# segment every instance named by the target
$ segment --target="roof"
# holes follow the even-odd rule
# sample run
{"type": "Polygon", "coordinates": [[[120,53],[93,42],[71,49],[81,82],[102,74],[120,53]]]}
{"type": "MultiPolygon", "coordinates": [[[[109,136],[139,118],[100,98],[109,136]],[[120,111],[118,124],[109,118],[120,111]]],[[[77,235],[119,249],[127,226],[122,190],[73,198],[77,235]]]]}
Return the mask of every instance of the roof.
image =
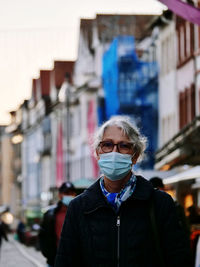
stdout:
{"type": "Polygon", "coordinates": [[[98,33],[100,41],[110,41],[115,37],[121,35],[130,35],[134,36],[136,40],[140,40],[141,39],[145,36],[149,35],[151,31],[150,30],[147,26],[152,20],[157,15],[141,15],[137,14],[137,15],[133,14],[128,15],[120,14],[97,14],[96,19],[97,26],[98,30],[98,33]]]}
{"type": "Polygon", "coordinates": [[[69,82],[73,84],[72,77],[74,65],[74,61],[54,61],[54,67],[52,71],[53,73],[53,83],[54,83],[56,88],[59,89],[64,81],[67,73],[69,77],[69,82]]]}
{"type": "Polygon", "coordinates": [[[150,35],[151,31],[149,24],[153,18],[157,17],[157,15],[142,15],[136,14],[138,15],[132,14],[128,15],[124,14],[97,14],[95,19],[80,19],[80,30],[83,36],[84,40],[86,40],[89,50],[93,52],[92,44],[93,32],[93,27],[97,27],[98,38],[102,42],[110,42],[116,37],[120,35],[129,35],[134,36],[136,40],[139,40],[146,36],[150,35]]]}
{"type": "Polygon", "coordinates": [[[81,19],[80,24],[81,33],[83,34],[85,40],[87,40],[89,50],[92,52],[92,34],[94,19],[81,19]]]}

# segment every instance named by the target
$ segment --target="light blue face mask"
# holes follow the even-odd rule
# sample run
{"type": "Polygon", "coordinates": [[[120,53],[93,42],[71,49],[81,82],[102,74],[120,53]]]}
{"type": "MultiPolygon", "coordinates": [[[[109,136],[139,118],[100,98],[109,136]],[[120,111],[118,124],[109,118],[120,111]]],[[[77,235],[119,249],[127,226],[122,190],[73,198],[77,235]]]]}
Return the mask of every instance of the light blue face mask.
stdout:
{"type": "Polygon", "coordinates": [[[74,196],[66,195],[67,196],[63,196],[62,201],[63,204],[67,206],[68,206],[72,199],[74,199],[74,196]]]}
{"type": "Polygon", "coordinates": [[[123,178],[129,173],[132,168],[132,159],[133,155],[126,154],[122,154],[117,152],[112,152],[108,153],[100,154],[100,159],[98,160],[98,164],[102,173],[109,179],[113,181],[122,179],[123,178]]]}

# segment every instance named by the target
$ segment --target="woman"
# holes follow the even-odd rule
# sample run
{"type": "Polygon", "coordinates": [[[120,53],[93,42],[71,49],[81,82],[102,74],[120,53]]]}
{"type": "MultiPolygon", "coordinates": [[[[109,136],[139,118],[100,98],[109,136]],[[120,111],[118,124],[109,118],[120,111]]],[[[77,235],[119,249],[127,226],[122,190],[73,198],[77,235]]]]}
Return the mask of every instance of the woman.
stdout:
{"type": "Polygon", "coordinates": [[[99,166],[103,176],[84,192],[73,200],[69,206],[67,214],[62,231],[60,243],[56,259],[55,267],[71,267],[75,266],[86,267],[159,267],[163,266],[172,267],[182,266],[187,267],[191,267],[189,250],[184,239],[183,234],[177,219],[173,200],[169,195],[159,190],[155,191],[150,183],[141,176],[136,176],[132,170],[133,166],[142,155],[145,149],[146,140],[125,116],[116,116],[103,124],[97,133],[94,145],[99,166]],[[153,203],[155,213],[156,229],[156,233],[153,230],[149,203],[153,203]],[[162,255],[161,258],[157,252],[160,248],[162,255]],[[157,232],[159,240],[155,238],[157,232]]]}

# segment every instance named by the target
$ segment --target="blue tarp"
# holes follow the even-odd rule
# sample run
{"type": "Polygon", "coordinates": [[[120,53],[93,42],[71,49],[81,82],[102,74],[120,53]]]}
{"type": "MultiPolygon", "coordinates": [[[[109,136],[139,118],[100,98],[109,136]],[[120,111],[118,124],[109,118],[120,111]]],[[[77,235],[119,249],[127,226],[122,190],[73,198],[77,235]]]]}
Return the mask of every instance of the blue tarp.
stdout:
{"type": "Polygon", "coordinates": [[[140,60],[135,52],[134,37],[132,36],[119,36],[113,40],[109,48],[105,53],[103,57],[103,66],[102,73],[103,87],[105,96],[103,105],[98,107],[99,115],[99,121],[101,123],[103,118],[104,120],[109,119],[112,115],[123,114],[129,115],[134,119],[136,123],[141,129],[143,134],[148,137],[149,143],[146,160],[144,160],[141,164],[143,168],[153,168],[154,160],[154,153],[157,148],[158,128],[158,78],[157,63],[153,61],[151,62],[145,62],[140,60]]]}

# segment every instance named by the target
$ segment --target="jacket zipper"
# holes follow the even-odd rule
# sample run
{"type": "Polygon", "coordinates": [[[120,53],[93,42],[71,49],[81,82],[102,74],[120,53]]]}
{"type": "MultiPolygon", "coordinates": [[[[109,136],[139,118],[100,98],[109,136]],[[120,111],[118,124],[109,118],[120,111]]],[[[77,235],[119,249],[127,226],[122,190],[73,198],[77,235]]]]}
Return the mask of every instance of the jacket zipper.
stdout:
{"type": "Polygon", "coordinates": [[[116,222],[117,230],[117,267],[121,266],[120,265],[120,217],[118,214],[117,219],[117,224],[116,222]]]}

